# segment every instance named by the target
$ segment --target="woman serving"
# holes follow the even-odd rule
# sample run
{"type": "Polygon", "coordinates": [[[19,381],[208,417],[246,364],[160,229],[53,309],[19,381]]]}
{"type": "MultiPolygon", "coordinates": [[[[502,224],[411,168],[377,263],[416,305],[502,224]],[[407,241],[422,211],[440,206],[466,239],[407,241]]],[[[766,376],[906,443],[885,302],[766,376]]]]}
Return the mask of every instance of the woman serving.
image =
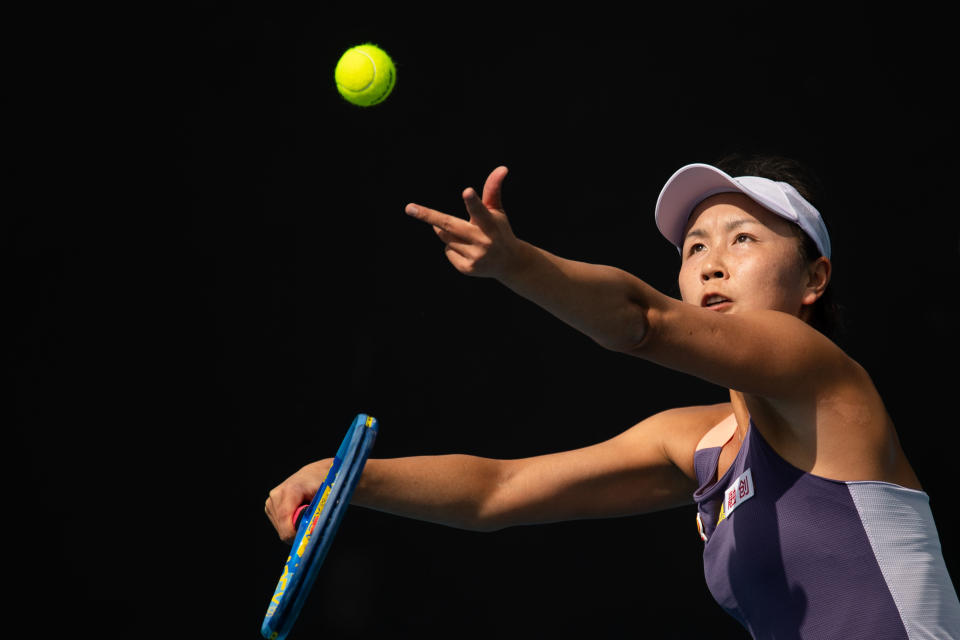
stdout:
{"type": "MultiPolygon", "coordinates": [[[[654,415],[606,442],[572,451],[512,460],[453,455],[369,460],[352,503],[412,518],[483,531],[566,520],[633,515],[695,503],[708,587],[721,606],[758,638],[960,638],[960,606],[945,565],[927,496],[899,444],[895,428],[868,373],[820,331],[831,272],[829,233],[803,186],[782,162],[761,160],[738,172],[701,164],[683,166],[664,185],[654,213],[659,230],[681,252],[678,301],[621,269],[563,259],[515,237],[500,200],[506,167],[492,171],[481,194],[465,189],[466,220],[411,203],[406,213],[430,225],[444,245],[448,260],[461,274],[494,278],[609,349],[639,357],[728,388],[731,401],[715,405],[680,407],[654,415]]],[[[270,493],[265,509],[282,540],[293,540],[292,512],[315,494],[331,461],[322,460],[303,467],[270,493]]]]}

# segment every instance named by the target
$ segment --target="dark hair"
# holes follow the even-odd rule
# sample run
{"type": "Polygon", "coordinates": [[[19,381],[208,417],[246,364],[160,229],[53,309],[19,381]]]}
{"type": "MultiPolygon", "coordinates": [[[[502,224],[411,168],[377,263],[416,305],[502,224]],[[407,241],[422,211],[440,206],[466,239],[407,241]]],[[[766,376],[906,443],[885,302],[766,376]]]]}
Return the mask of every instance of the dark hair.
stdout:
{"type": "MultiPolygon", "coordinates": [[[[802,196],[823,214],[824,188],[818,177],[808,166],[798,160],[777,155],[765,154],[747,154],[735,153],[724,156],[713,165],[734,177],[743,176],[756,176],[787,183],[794,187],[802,196]]],[[[834,288],[830,283],[812,308],[809,321],[812,326],[831,339],[837,339],[843,331],[842,307],[835,301],[834,288]]],[[[808,264],[822,255],[813,239],[795,224],[799,242],[798,249],[803,260],[808,264]]],[[[823,219],[829,233],[830,225],[823,219]]]]}

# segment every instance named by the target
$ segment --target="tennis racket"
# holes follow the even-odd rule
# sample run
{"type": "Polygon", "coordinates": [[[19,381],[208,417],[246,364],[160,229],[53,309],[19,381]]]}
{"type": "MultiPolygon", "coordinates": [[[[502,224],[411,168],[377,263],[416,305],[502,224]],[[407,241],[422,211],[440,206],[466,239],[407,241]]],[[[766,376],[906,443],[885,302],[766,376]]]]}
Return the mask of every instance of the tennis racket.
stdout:
{"type": "Polygon", "coordinates": [[[332,542],[374,443],[378,430],[378,421],[371,416],[361,413],[356,416],[342,441],[328,473],[310,504],[301,506],[293,516],[297,532],[277,586],[269,605],[261,629],[262,636],[268,640],[283,640],[291,630],[305,602],[332,542]]]}

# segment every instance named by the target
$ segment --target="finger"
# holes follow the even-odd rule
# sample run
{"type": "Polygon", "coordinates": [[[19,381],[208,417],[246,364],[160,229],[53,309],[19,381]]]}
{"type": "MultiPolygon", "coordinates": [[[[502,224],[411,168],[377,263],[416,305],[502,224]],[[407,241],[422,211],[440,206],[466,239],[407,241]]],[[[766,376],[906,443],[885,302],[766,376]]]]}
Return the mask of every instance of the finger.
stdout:
{"type": "Polygon", "coordinates": [[[463,198],[472,223],[488,234],[495,228],[493,218],[488,208],[486,207],[477,194],[471,187],[463,191],[463,198]]]}
{"type": "Polygon", "coordinates": [[[470,243],[464,241],[456,236],[436,227],[433,227],[434,232],[447,248],[452,247],[455,252],[465,257],[469,257],[471,247],[470,243]]]}
{"type": "Polygon", "coordinates": [[[456,236],[444,230],[439,227],[433,226],[432,228],[437,236],[446,244],[453,242],[458,242],[460,239],[456,236]]]}
{"type": "MultiPolygon", "coordinates": [[[[470,239],[466,239],[435,226],[432,229],[439,239],[445,244],[454,244],[465,249],[474,245],[476,241],[470,239]]],[[[457,250],[462,253],[465,251],[457,250]]]]}
{"type": "Polygon", "coordinates": [[[499,211],[503,211],[502,196],[502,186],[508,171],[507,167],[503,166],[499,166],[491,172],[484,185],[482,201],[487,208],[499,211]]]}
{"type": "Polygon", "coordinates": [[[283,523],[283,519],[277,517],[277,506],[269,497],[265,506],[265,512],[272,525],[276,531],[279,538],[283,541],[289,544],[289,533],[283,523]]]}
{"type": "Polygon", "coordinates": [[[447,249],[451,250],[464,259],[470,261],[476,260],[476,248],[470,244],[454,241],[445,243],[447,249]]]}
{"type": "Polygon", "coordinates": [[[457,251],[455,247],[448,245],[445,248],[445,253],[447,258],[457,271],[464,274],[470,274],[473,270],[473,261],[469,259],[457,251]]]}
{"type": "Polygon", "coordinates": [[[405,212],[412,217],[432,225],[454,235],[467,240],[475,234],[475,230],[469,221],[431,209],[411,203],[406,206],[405,212]]]}
{"type": "Polygon", "coordinates": [[[291,544],[296,535],[296,530],[291,523],[290,512],[286,512],[285,517],[278,513],[274,521],[274,525],[281,540],[288,544],[291,544]]]}
{"type": "Polygon", "coordinates": [[[265,503],[264,510],[265,514],[270,521],[274,524],[274,519],[272,507],[272,503],[270,498],[268,498],[265,503]]]}
{"type": "Polygon", "coordinates": [[[294,510],[285,503],[289,502],[289,495],[284,494],[283,498],[272,495],[268,498],[265,504],[265,511],[276,531],[280,539],[288,544],[291,543],[296,534],[296,530],[292,525],[290,521],[290,516],[294,510]]]}

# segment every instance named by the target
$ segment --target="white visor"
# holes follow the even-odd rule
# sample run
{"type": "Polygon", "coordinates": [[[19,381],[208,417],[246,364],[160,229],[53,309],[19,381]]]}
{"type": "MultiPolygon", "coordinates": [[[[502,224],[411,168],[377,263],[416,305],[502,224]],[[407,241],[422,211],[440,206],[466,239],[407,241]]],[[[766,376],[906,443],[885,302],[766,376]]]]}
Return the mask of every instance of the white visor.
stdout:
{"type": "Polygon", "coordinates": [[[697,163],[683,166],[667,181],[658,198],[655,212],[656,224],[663,235],[681,251],[684,239],[683,233],[690,215],[695,207],[705,199],[718,193],[731,192],[743,193],[771,212],[798,225],[813,240],[823,256],[831,258],[831,243],[826,227],[818,211],[789,184],[754,176],[733,177],[710,165],[697,163]]]}

